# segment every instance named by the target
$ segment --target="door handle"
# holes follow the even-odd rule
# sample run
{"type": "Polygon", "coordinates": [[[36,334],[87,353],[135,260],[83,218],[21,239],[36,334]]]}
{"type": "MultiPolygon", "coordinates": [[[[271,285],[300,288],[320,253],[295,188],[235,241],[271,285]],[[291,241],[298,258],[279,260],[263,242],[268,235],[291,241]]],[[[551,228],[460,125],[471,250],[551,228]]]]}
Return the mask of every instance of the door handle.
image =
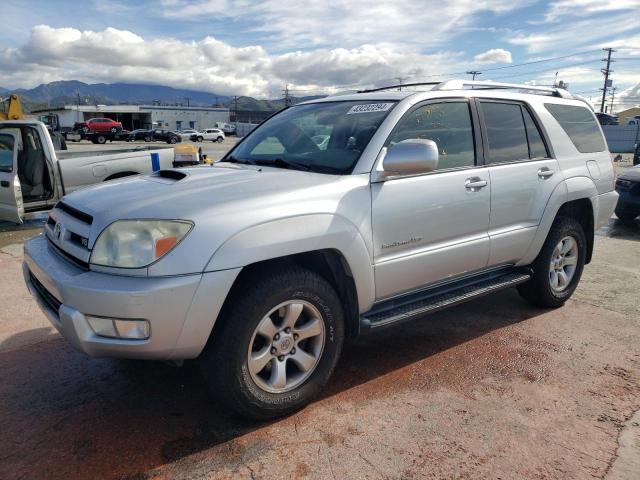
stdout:
{"type": "Polygon", "coordinates": [[[546,167],[542,167],[544,168],[539,169],[537,173],[538,177],[543,179],[551,177],[554,173],[554,171],[546,167]]]}
{"type": "Polygon", "coordinates": [[[488,185],[488,181],[480,179],[479,177],[472,177],[465,180],[465,187],[470,190],[475,191],[484,187],[488,185]]]}
{"type": "Polygon", "coordinates": [[[10,182],[5,180],[1,180],[3,181],[0,181],[0,186],[8,188],[10,187],[10,182]]]}

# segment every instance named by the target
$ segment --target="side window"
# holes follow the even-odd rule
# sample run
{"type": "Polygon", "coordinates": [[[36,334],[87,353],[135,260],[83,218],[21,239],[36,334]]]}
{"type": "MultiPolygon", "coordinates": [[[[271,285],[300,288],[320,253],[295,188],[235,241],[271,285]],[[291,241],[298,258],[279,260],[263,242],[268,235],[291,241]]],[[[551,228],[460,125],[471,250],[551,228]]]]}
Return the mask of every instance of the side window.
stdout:
{"type": "Polygon", "coordinates": [[[468,101],[451,101],[453,102],[432,103],[419,107],[406,115],[400,121],[388,143],[392,145],[408,139],[429,139],[436,142],[439,152],[439,159],[438,170],[474,166],[475,158],[474,137],[468,101]]]}
{"type": "Polygon", "coordinates": [[[530,158],[526,132],[521,107],[516,104],[489,102],[481,102],[483,116],[485,124],[489,147],[488,163],[495,163],[516,161],[530,158]]]}
{"type": "Polygon", "coordinates": [[[562,128],[569,137],[579,152],[586,153],[602,152],[607,148],[595,118],[591,111],[585,107],[559,104],[552,104],[546,103],[545,107],[558,122],[562,128]]]}
{"type": "Polygon", "coordinates": [[[545,158],[549,158],[549,154],[547,150],[541,134],[530,113],[526,108],[522,108],[528,141],[529,143],[529,154],[531,159],[545,158]]]}
{"type": "Polygon", "coordinates": [[[14,138],[13,136],[0,133],[0,172],[12,172],[13,168],[13,160],[14,138]]]}

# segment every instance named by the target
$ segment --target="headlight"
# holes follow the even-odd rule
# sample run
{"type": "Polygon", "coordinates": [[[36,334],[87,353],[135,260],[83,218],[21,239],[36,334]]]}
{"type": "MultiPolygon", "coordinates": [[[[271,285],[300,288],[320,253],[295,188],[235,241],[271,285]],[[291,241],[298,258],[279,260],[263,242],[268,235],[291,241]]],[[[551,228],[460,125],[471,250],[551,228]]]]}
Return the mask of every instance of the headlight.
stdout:
{"type": "Polygon", "coordinates": [[[188,234],[193,227],[193,223],[179,220],[166,221],[162,220],[123,220],[112,223],[100,234],[94,246],[90,260],[91,264],[111,267],[130,268],[140,268],[148,266],[168,253],[188,234]]]}

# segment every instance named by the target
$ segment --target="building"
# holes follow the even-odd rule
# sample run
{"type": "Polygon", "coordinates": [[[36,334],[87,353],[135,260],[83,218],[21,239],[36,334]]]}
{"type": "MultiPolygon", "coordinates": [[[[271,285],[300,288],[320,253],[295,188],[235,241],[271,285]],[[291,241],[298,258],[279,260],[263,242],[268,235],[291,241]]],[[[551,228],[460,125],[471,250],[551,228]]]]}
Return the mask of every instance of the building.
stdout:
{"type": "Polygon", "coordinates": [[[640,106],[638,107],[634,107],[617,112],[616,115],[618,116],[620,125],[625,125],[627,122],[627,120],[632,118],[637,115],[640,115],[640,106]]]}
{"type": "Polygon", "coordinates": [[[199,130],[216,126],[218,122],[228,123],[230,119],[230,113],[228,108],[213,107],[149,105],[66,105],[62,107],[32,111],[33,114],[54,113],[58,115],[61,127],[66,130],[73,128],[75,123],[98,117],[105,117],[121,122],[124,129],[132,130],[142,128],[165,128],[171,130],[180,130],[189,128],[199,130]]]}

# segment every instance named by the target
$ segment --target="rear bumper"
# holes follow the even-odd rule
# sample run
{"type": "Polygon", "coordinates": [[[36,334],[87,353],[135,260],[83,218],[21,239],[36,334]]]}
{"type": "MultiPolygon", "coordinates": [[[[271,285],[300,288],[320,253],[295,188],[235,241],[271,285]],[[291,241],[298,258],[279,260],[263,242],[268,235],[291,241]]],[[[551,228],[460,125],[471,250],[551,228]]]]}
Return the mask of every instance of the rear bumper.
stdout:
{"type": "Polygon", "coordinates": [[[164,360],[194,358],[198,356],[204,347],[226,296],[239,270],[229,270],[200,274],[166,277],[132,277],[112,275],[82,270],[63,258],[48,245],[46,238],[40,236],[26,242],[23,272],[27,286],[43,311],[57,330],[77,349],[91,356],[156,359],[164,360]],[[130,340],[102,337],[95,334],[88,323],[86,315],[123,319],[144,319],[150,322],[150,337],[145,340],[130,340]]]}

